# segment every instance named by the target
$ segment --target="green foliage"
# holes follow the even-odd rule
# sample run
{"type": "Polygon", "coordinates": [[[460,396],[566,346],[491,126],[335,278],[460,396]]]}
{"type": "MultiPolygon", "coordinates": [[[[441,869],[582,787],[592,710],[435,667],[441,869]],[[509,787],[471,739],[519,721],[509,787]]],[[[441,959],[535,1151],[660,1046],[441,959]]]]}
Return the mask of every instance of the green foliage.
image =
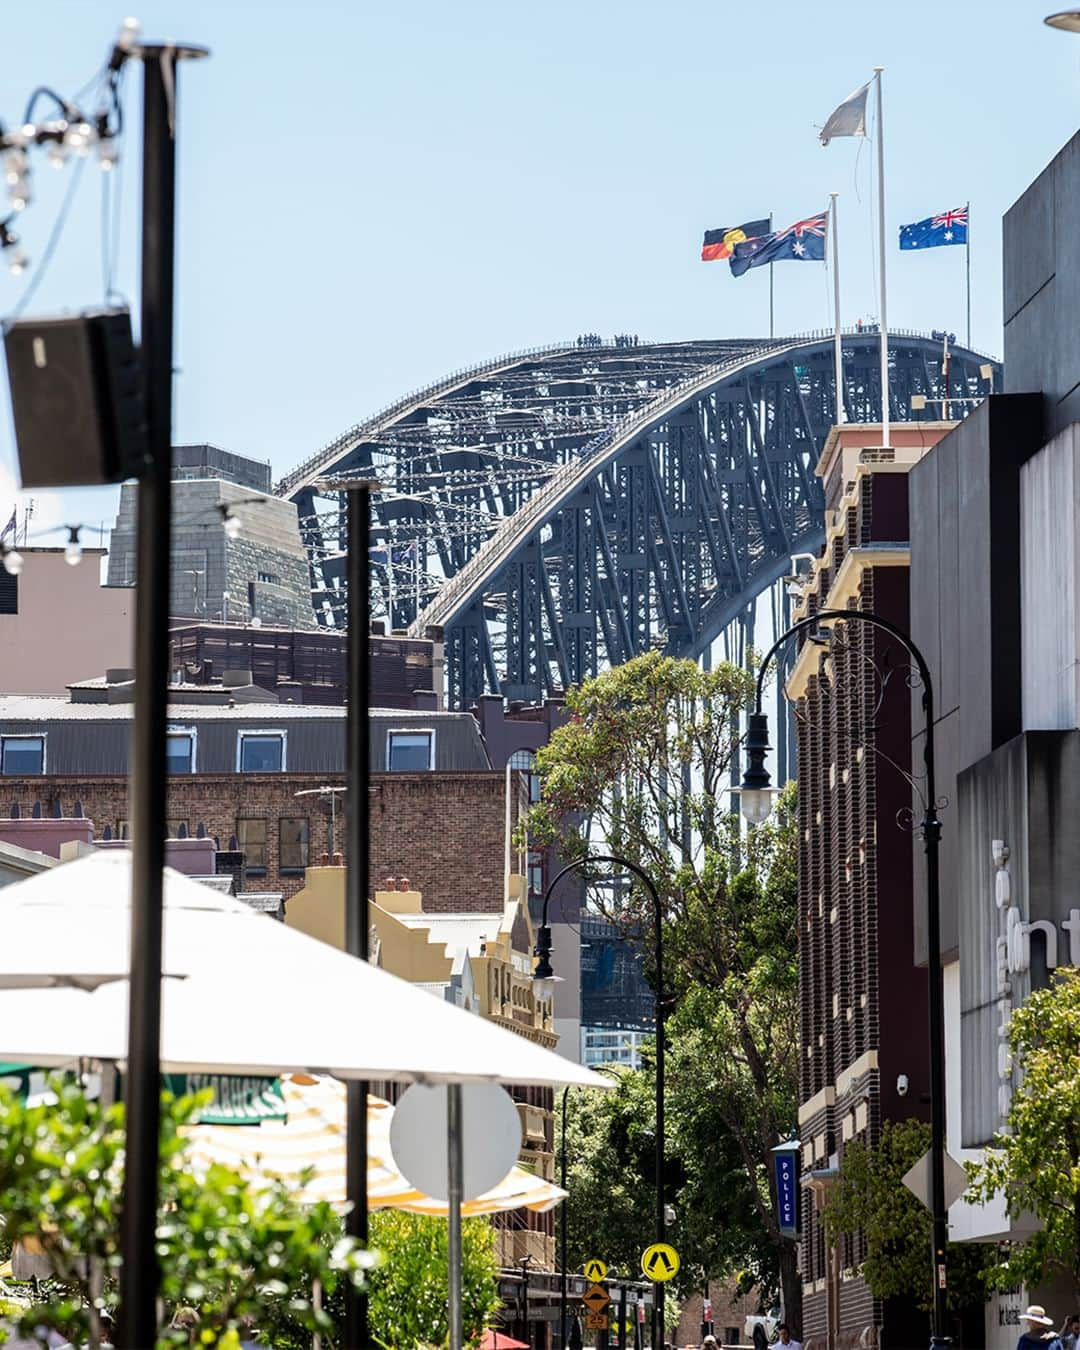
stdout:
{"type": "MultiPolygon", "coordinates": [[[[371,1240],[385,1260],[371,1275],[370,1306],[371,1324],[378,1343],[393,1350],[412,1350],[419,1346],[448,1344],[447,1289],[448,1225],[445,1220],[389,1211],[371,1216],[371,1240]]],[[[499,1305],[498,1277],[493,1228],[487,1219],[475,1218],[463,1221],[463,1337],[467,1344],[475,1345],[492,1322],[499,1305]]]]}
{"type": "MultiPolygon", "coordinates": [[[[194,1119],[207,1096],[174,1100],[165,1093],[162,1112],[160,1198],[157,1251],[162,1270],[163,1320],[157,1346],[188,1344],[191,1334],[206,1346],[237,1346],[241,1333],[280,1304],[306,1333],[333,1334],[332,1319],[312,1306],[311,1293],[317,1281],[331,1296],[345,1278],[359,1283],[370,1258],[342,1235],[340,1219],[328,1205],[299,1206],[284,1183],[253,1186],[228,1169],[215,1167],[198,1179],[186,1165],[181,1127],[194,1119]]],[[[122,1216],[123,1106],[101,1107],[72,1082],[56,1081],[56,1104],[30,1106],[6,1093],[0,1094],[0,1206],[6,1243],[40,1241],[54,1276],[42,1285],[42,1298],[15,1320],[23,1331],[51,1326],[75,1344],[97,1343],[101,1337],[99,1311],[115,1307],[122,1216]]]]}
{"type": "MultiPolygon", "coordinates": [[[[930,1211],[902,1184],[902,1176],[930,1148],[931,1126],[915,1118],[898,1123],[885,1122],[876,1148],[856,1139],[845,1146],[840,1174],[829,1195],[823,1218],[830,1240],[863,1231],[867,1250],[862,1266],[863,1275],[874,1296],[882,1299],[898,1297],[913,1300],[919,1308],[929,1310],[934,1299],[931,1254],[932,1225],[930,1211]]],[[[954,1310],[985,1300],[984,1272],[993,1255],[982,1245],[950,1243],[947,1250],[948,1304],[954,1310]]]]}
{"type": "Polygon", "coordinates": [[[567,1148],[568,1200],[564,1202],[567,1227],[568,1269],[574,1270],[593,1257],[601,1259],[612,1268],[637,1276],[641,1253],[652,1239],[655,1225],[654,1157],[655,1089],[651,1068],[638,1072],[623,1068],[609,1070],[617,1085],[610,1092],[571,1091],[568,1102],[566,1139],[557,1138],[557,1149],[567,1148]]]}
{"type": "MultiPolygon", "coordinates": [[[[745,836],[725,797],[738,738],[738,715],[753,697],[752,675],[727,663],[705,673],[694,663],[649,653],[586,682],[566,696],[571,719],[537,755],[544,795],[524,825],[532,846],[555,843],[565,858],[581,858],[598,843],[644,868],[660,897],[671,1059],[668,1077],[669,1188],[681,1213],[683,1254],[692,1275],[726,1275],[735,1263],[752,1264],[766,1283],[782,1270],[791,1318],[798,1323],[794,1247],[778,1233],[768,1188],[769,1152],[795,1125],[798,1064],[791,1047],[797,1042],[797,845],[791,792],[782,799],[770,822],[745,836]]],[[[612,1253],[621,1250],[630,1223],[637,1239],[652,1226],[639,1220],[650,1209],[650,1173],[616,1102],[592,1107],[598,1138],[574,1143],[575,1167],[595,1167],[593,1187],[604,1199],[605,1214],[595,1215],[612,1253]],[[604,1148],[620,1143],[622,1150],[604,1160],[604,1148]],[[624,1179],[631,1193],[613,1192],[624,1179]]],[[[616,903],[595,902],[632,937],[643,940],[649,978],[655,917],[648,894],[637,885],[616,903]]],[[[642,1090],[642,1120],[651,1120],[647,1085],[642,1090]]]]}
{"type": "Polygon", "coordinates": [[[1001,1249],[992,1279],[999,1287],[1021,1280],[1037,1285],[1055,1273],[1067,1274],[1080,1297],[1080,970],[1061,967],[1048,987],[1037,990],[1010,1015],[1009,1047],[1023,1078],[1013,1097],[1006,1133],[997,1135],[981,1166],[970,1168],[978,1197],[985,1200],[1003,1192],[1011,1218],[1034,1215],[1044,1226],[1024,1243],[1001,1249]]]}
{"type": "MultiPolygon", "coordinates": [[[[445,1220],[387,1210],[370,1216],[369,1239],[381,1260],[368,1276],[369,1322],[375,1344],[395,1350],[416,1350],[420,1347],[445,1346],[448,1342],[447,1292],[448,1226],[445,1220]]],[[[463,1222],[463,1331],[465,1344],[475,1345],[490,1325],[499,1306],[494,1230],[486,1219],[474,1218],[463,1222]]],[[[311,1341],[303,1323],[289,1315],[288,1309],[279,1304],[275,1307],[272,1321],[265,1316],[259,1323],[260,1339],[279,1350],[309,1350],[311,1341]]],[[[344,1292],[340,1284],[325,1300],[326,1311],[340,1327],[344,1317],[344,1292]]]]}

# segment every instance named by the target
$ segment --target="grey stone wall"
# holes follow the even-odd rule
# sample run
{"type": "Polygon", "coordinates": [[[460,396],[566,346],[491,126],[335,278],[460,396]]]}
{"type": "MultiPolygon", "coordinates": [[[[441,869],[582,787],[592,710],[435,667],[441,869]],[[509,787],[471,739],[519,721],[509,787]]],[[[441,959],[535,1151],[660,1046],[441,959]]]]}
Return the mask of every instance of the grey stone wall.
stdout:
{"type": "MultiPolygon", "coordinates": [[[[174,617],[206,618],[240,622],[256,617],[267,624],[315,628],[306,555],[300,539],[296,504],[261,494],[235,483],[216,480],[174,481],[170,613],[174,617]],[[236,540],[226,536],[221,508],[226,505],[242,524],[236,540]]],[[[125,483],[110,543],[108,578],[109,585],[133,585],[136,574],[136,486],[125,483]]]]}

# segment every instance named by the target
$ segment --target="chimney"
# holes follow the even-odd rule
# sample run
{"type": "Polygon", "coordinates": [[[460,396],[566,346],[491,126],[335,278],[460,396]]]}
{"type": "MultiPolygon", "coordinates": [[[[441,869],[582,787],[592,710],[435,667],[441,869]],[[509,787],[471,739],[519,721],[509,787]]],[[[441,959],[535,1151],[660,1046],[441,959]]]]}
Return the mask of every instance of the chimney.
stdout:
{"type": "Polygon", "coordinates": [[[387,878],[384,884],[387,889],[376,889],[374,898],[377,905],[385,911],[398,914],[423,914],[421,891],[411,889],[409,879],[403,877],[398,879],[387,878]]]}

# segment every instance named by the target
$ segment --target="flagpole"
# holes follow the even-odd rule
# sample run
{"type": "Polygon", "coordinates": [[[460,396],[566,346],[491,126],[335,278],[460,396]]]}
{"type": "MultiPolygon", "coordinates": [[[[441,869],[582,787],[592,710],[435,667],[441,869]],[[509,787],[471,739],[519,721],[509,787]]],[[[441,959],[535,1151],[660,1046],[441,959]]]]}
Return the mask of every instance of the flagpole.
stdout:
{"type": "Polygon", "coordinates": [[[970,201],[966,207],[965,247],[966,251],[966,309],[967,347],[971,351],[971,286],[970,263],[970,201]]]}
{"type": "Polygon", "coordinates": [[[888,448],[890,444],[890,397],[886,292],[885,188],[884,181],[882,72],[884,67],[874,67],[876,86],[876,128],[878,160],[879,265],[880,269],[880,371],[882,418],[882,446],[888,448]]]}
{"type": "MultiPolygon", "coordinates": [[[[772,320],[772,263],[768,264],[768,332],[769,338],[774,338],[775,334],[775,326],[772,320]]],[[[772,211],[768,212],[768,232],[772,235],[772,211]]]]}
{"type": "Polygon", "coordinates": [[[843,375],[839,269],[837,192],[830,192],[831,225],[831,246],[833,273],[834,307],[834,350],[835,372],[835,424],[843,424],[845,420],[845,405],[843,375]]]}

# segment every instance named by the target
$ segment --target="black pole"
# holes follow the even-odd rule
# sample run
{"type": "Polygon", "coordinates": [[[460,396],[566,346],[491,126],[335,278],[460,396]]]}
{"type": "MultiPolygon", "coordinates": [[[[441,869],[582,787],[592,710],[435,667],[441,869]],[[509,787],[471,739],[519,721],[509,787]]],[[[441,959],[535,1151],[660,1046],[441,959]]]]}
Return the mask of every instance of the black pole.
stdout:
{"type": "MultiPolygon", "coordinates": [[[[656,1030],[656,1071],[655,1094],[656,1107],[655,1156],[656,1241],[662,1243],[666,1237],[665,1197],[664,1193],[665,1123],[664,1117],[666,1010],[663,976],[662,909],[658,893],[648,874],[638,865],[619,855],[590,854],[565,866],[553,877],[544,894],[535,955],[539,958],[535,973],[539,977],[552,974],[550,960],[552,944],[548,916],[550,898],[561,879],[570,872],[583,869],[594,863],[610,863],[628,870],[643,883],[649,893],[654,908],[656,980],[655,1008],[656,1030]]],[[[653,1350],[663,1350],[664,1284],[655,1282],[652,1323],[653,1350]]]]}
{"type": "MultiPolygon", "coordinates": [[[[665,1141],[665,1120],[664,1116],[665,1078],[666,1006],[664,994],[663,955],[660,901],[652,882],[646,881],[655,908],[655,953],[656,975],[655,1019],[656,1029],[656,1091],[655,1180],[656,1202],[656,1242],[663,1243],[666,1238],[666,1214],[664,1185],[665,1141]]],[[[663,1350],[664,1334],[665,1283],[661,1282],[654,1286],[654,1350],[663,1350]]]]}
{"type": "Polygon", "coordinates": [[[868,611],[826,609],[793,625],[777,639],[760,665],[756,689],[756,715],[760,716],[766,668],[773,655],[795,635],[829,621],[860,621],[891,634],[907,649],[917,665],[923,690],[922,699],[926,728],[924,751],[926,790],[922,825],[927,869],[928,988],[929,1059],[931,1102],[931,1188],[933,1301],[931,1347],[947,1345],[947,1256],[948,1222],[944,1180],[946,1108],[944,1038],[944,982],[941,961],[939,854],[941,823],[937,813],[935,762],[935,727],[933,685],[928,663],[911,636],[888,620],[868,611]]]}
{"type": "Polygon", "coordinates": [[[627,1350],[627,1306],[628,1284],[624,1281],[620,1288],[619,1295],[619,1319],[618,1342],[619,1350],[627,1350]]]}
{"type": "MultiPolygon", "coordinates": [[[[359,481],[348,485],[348,662],[346,837],[345,862],[346,952],[365,961],[369,956],[369,772],[370,599],[369,590],[370,482],[359,481]]],[[[366,1247],[368,1239],[367,1167],[368,1161],[368,1083],[353,1080],[347,1085],[346,1146],[346,1189],[351,1208],[346,1219],[346,1232],[366,1247]]],[[[346,1288],[344,1342],[345,1350],[369,1350],[368,1295],[355,1291],[350,1285],[346,1288]]]]}
{"type": "Polygon", "coordinates": [[[130,791],[132,830],[132,886],[128,1056],[126,1094],[126,1143],[121,1236],[121,1310],[118,1341],[130,1350],[153,1345],[157,1338],[158,1263],[155,1257],[160,1116],[160,1036],[162,948],[162,879],[166,825],[166,739],[169,660],[168,636],[170,564],[172,395],[174,303],[175,145],[178,58],[207,55],[205,48],[141,45],[144,78],[141,289],[140,339],[147,428],[147,460],[138,491],[135,665],[136,679],[130,791]]]}
{"type": "MultiPolygon", "coordinates": [[[[567,1208],[568,1201],[564,1199],[560,1209],[560,1350],[566,1350],[568,1339],[568,1289],[567,1256],[568,1229],[567,1208]]],[[[563,1191],[567,1192],[567,1108],[570,1085],[566,1085],[562,1091],[561,1122],[560,1183],[563,1191]]]]}

